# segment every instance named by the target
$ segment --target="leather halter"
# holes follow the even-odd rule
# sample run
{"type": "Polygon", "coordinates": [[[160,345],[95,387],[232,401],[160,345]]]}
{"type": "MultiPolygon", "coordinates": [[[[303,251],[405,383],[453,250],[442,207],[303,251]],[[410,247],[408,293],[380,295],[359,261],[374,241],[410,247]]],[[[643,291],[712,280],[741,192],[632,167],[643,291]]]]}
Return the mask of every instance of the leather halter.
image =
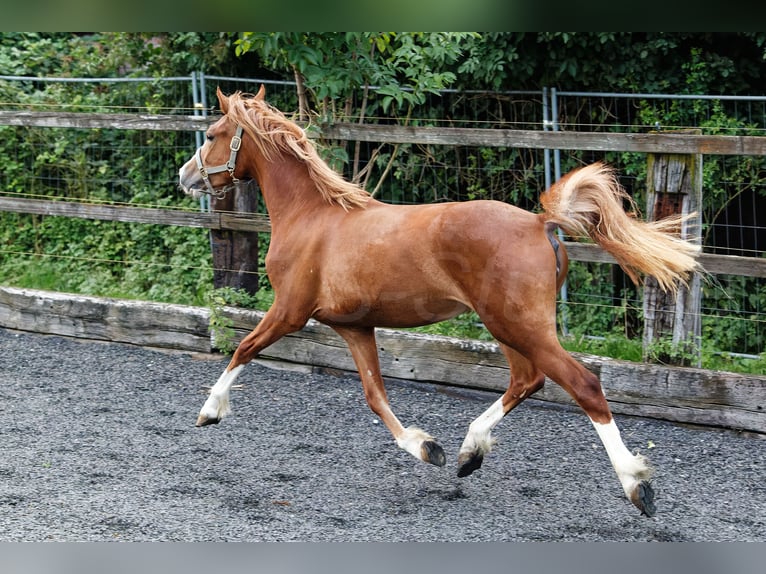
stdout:
{"type": "Polygon", "coordinates": [[[224,164],[206,168],[203,163],[201,157],[201,147],[196,150],[195,155],[196,164],[207,189],[202,191],[218,199],[225,197],[226,193],[235,188],[238,184],[240,180],[234,176],[237,154],[241,146],[241,137],[244,129],[238,125],[235,134],[233,135],[229,146],[230,150],[230,155],[228,161],[224,164]],[[220,173],[225,171],[228,172],[232,180],[232,184],[217,189],[212,186],[209,179],[210,174],[220,173]]]}

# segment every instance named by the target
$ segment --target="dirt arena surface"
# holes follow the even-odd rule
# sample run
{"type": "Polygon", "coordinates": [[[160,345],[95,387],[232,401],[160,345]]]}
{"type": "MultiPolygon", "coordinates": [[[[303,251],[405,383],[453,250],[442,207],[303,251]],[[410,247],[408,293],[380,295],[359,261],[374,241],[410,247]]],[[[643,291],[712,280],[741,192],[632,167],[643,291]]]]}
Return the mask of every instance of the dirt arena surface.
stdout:
{"type": "Polygon", "coordinates": [[[456,455],[469,423],[497,398],[496,394],[396,381],[387,385],[393,409],[405,425],[418,425],[439,438],[449,458],[444,468],[429,466],[397,448],[383,424],[368,410],[357,377],[290,372],[252,364],[245,369],[232,392],[232,415],[218,425],[198,429],[193,425],[208,389],[226,366],[227,358],[155,351],[127,345],[84,342],[57,337],[25,334],[0,329],[0,396],[4,413],[0,434],[0,541],[362,541],[385,542],[461,541],[674,541],[766,541],[766,440],[761,436],[617,415],[626,446],[647,455],[655,467],[656,516],[646,519],[626,500],[593,427],[580,411],[527,400],[494,430],[498,443],[479,471],[464,479],[456,477],[456,455]]]}

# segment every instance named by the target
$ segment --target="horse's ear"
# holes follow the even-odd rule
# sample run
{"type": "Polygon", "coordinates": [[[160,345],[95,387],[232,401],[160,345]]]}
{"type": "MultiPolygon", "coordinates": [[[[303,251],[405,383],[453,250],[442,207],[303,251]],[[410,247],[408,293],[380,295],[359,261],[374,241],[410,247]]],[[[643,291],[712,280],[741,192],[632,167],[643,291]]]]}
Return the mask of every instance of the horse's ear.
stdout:
{"type": "Polygon", "coordinates": [[[255,97],[256,100],[264,100],[265,98],[265,87],[262,83],[255,97]]]}
{"type": "Polygon", "coordinates": [[[228,103],[228,99],[223,93],[219,87],[217,87],[216,92],[217,97],[219,102],[220,109],[224,115],[228,113],[228,109],[229,107],[228,103]]]}

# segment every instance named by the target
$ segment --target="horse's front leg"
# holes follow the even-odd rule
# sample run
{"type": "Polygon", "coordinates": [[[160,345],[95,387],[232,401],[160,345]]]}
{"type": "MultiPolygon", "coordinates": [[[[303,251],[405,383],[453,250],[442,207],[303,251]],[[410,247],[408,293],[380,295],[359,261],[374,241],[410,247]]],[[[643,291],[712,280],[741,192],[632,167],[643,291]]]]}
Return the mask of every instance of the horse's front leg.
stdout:
{"type": "Polygon", "coordinates": [[[333,329],[347,342],[360,375],[367,403],[373,412],[381,419],[392,434],[399,447],[422,460],[438,466],[444,466],[446,460],[443,448],[435,440],[431,435],[416,427],[404,428],[390,408],[380,369],[376,342],[373,328],[358,328],[333,326],[333,329]]]}
{"type": "Polygon", "coordinates": [[[275,303],[251,333],[242,339],[234,353],[230,362],[227,367],[213,387],[198,416],[195,426],[203,426],[220,422],[230,411],[230,389],[245,365],[249,362],[261,351],[285,335],[301,329],[305,323],[306,319],[297,319],[281,312],[275,303]]]}

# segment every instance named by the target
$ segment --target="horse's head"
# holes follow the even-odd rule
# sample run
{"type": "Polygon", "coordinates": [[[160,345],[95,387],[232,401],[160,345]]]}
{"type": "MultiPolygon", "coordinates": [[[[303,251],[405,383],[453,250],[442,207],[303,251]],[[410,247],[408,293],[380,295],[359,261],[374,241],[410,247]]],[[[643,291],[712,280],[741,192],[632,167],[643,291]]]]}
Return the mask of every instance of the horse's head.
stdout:
{"type": "MultiPolygon", "coordinates": [[[[217,96],[223,116],[206,130],[206,141],[179,170],[179,185],[184,192],[195,197],[206,194],[221,198],[228,191],[238,184],[240,180],[252,178],[252,174],[248,173],[242,163],[237,163],[243,137],[243,129],[228,117],[230,99],[217,88],[217,96]]],[[[264,100],[265,90],[262,85],[254,99],[264,100]]]]}

